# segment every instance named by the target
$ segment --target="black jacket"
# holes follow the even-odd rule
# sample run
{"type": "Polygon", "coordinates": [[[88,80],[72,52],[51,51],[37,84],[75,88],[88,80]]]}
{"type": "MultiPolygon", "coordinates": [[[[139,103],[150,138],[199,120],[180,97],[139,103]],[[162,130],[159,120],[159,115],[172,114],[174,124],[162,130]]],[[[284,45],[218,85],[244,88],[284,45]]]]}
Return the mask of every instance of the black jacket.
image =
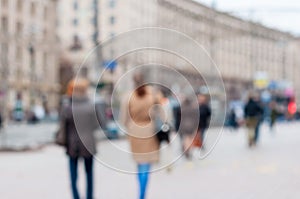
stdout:
{"type": "Polygon", "coordinates": [[[200,118],[199,119],[199,124],[198,128],[201,129],[206,129],[208,127],[210,120],[211,115],[211,111],[210,107],[206,104],[201,104],[203,105],[199,105],[200,118]]]}
{"type": "Polygon", "coordinates": [[[263,110],[259,104],[259,103],[255,101],[252,99],[250,99],[246,105],[245,108],[244,113],[245,111],[245,118],[254,117],[260,117],[262,115],[263,111],[263,110]]]}

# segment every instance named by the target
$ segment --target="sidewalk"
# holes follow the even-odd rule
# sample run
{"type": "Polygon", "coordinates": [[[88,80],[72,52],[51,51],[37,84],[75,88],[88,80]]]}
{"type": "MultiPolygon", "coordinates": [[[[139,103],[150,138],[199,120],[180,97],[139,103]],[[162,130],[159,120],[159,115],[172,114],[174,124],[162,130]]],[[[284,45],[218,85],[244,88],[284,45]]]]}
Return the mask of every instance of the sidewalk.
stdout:
{"type": "MultiPolygon", "coordinates": [[[[300,198],[299,190],[300,182],[300,159],[296,157],[300,148],[299,142],[300,138],[298,131],[300,124],[296,123],[278,125],[276,134],[271,134],[266,127],[262,127],[261,141],[257,148],[248,149],[246,139],[246,129],[241,129],[236,132],[225,131],[213,152],[205,160],[197,160],[192,163],[182,159],[176,162],[171,173],[165,171],[155,172],[150,176],[148,195],[147,199],[241,199],[280,199],[284,198],[295,199],[300,198]]],[[[1,175],[0,186],[1,198],[10,199],[28,198],[33,199],[71,199],[68,165],[68,161],[63,148],[49,145],[41,150],[21,153],[0,153],[0,171],[1,175]]],[[[95,199],[137,199],[138,187],[135,175],[122,173],[104,166],[103,162],[95,161],[95,199]]],[[[115,140],[99,143],[97,157],[101,159],[106,163],[117,163],[120,168],[136,168],[131,156],[124,156],[117,147],[129,150],[129,143],[125,140],[115,140]]],[[[79,188],[82,196],[85,192],[85,184],[84,167],[80,163],[79,170],[79,188]]]]}
{"type": "MultiPolygon", "coordinates": [[[[39,149],[45,146],[54,142],[55,136],[58,129],[58,123],[50,122],[43,122],[38,124],[16,123],[12,123],[5,127],[0,130],[0,152],[11,151],[11,152],[24,151],[39,149]]],[[[107,138],[104,133],[99,130],[99,131],[95,133],[97,140],[102,140],[107,138]]]]}
{"type": "Polygon", "coordinates": [[[1,129],[0,134],[0,151],[22,151],[36,149],[41,147],[46,144],[53,142],[54,136],[57,129],[57,123],[41,123],[35,124],[19,123],[21,124],[14,123],[7,126],[1,129]]]}

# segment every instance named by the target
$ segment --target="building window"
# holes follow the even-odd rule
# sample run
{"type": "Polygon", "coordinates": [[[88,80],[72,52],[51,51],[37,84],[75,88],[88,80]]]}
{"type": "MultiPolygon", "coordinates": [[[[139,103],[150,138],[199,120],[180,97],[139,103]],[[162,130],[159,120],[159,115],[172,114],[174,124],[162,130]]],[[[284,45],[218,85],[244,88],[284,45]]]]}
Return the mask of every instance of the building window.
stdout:
{"type": "Polygon", "coordinates": [[[78,26],[78,22],[79,23],[77,18],[74,18],[73,20],[73,24],[74,26],[78,26]]]}
{"type": "Polygon", "coordinates": [[[73,4],[73,8],[76,12],[77,11],[79,6],[77,0],[75,0],[73,4]]]}
{"type": "Polygon", "coordinates": [[[2,7],[8,7],[8,0],[2,0],[1,3],[2,7]]]}
{"type": "Polygon", "coordinates": [[[44,20],[47,20],[48,16],[48,8],[46,7],[44,7],[44,20]]]}
{"type": "Polygon", "coordinates": [[[30,10],[31,16],[35,16],[36,12],[36,5],[33,1],[30,6],[30,10]]]}
{"type": "Polygon", "coordinates": [[[6,17],[2,17],[1,20],[1,29],[3,33],[7,33],[8,31],[8,21],[6,17]]]}
{"type": "Polygon", "coordinates": [[[96,20],[94,16],[91,20],[92,25],[95,25],[96,24],[96,20]]]}
{"type": "Polygon", "coordinates": [[[22,12],[23,6],[23,0],[18,0],[17,3],[17,8],[18,12],[22,12]]]}
{"type": "Polygon", "coordinates": [[[48,60],[47,53],[43,53],[43,70],[44,74],[47,74],[47,68],[48,62],[47,64],[48,60]]]}
{"type": "Polygon", "coordinates": [[[17,62],[20,62],[21,64],[23,55],[22,52],[22,47],[20,46],[18,46],[16,50],[16,58],[17,62]]]}
{"type": "Polygon", "coordinates": [[[46,41],[48,34],[48,33],[47,29],[45,28],[43,32],[43,36],[46,41]]]}
{"type": "Polygon", "coordinates": [[[112,16],[110,18],[110,24],[113,24],[111,25],[115,24],[115,18],[116,17],[112,16]]]}
{"type": "Polygon", "coordinates": [[[71,51],[77,51],[82,49],[82,44],[80,38],[79,39],[78,35],[74,35],[73,39],[73,43],[70,48],[71,51]]]}
{"type": "Polygon", "coordinates": [[[109,7],[111,8],[115,8],[116,4],[116,0],[110,0],[109,3],[109,7]]]}
{"type": "Polygon", "coordinates": [[[4,73],[7,74],[8,72],[8,66],[7,68],[8,62],[8,55],[9,47],[7,43],[2,43],[1,46],[1,52],[0,63],[5,67],[4,69],[4,73]]]}
{"type": "Polygon", "coordinates": [[[22,35],[23,31],[23,26],[21,22],[17,22],[16,27],[16,34],[18,35],[22,35]]]}

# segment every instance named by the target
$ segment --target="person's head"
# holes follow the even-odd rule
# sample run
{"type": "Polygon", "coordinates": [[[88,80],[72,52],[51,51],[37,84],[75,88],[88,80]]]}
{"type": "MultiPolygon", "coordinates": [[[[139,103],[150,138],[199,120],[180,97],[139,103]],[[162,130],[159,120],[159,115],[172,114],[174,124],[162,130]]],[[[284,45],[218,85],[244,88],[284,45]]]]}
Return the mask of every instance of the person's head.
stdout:
{"type": "Polygon", "coordinates": [[[198,103],[201,104],[207,104],[207,97],[204,95],[200,94],[199,96],[198,94],[198,103]]]}
{"type": "Polygon", "coordinates": [[[258,93],[254,91],[250,91],[248,96],[248,100],[251,101],[259,101],[259,97],[258,93]]]}
{"type": "Polygon", "coordinates": [[[192,104],[192,100],[187,96],[184,98],[183,104],[187,106],[188,106],[192,104]]]}
{"type": "Polygon", "coordinates": [[[145,95],[146,94],[146,90],[145,86],[146,86],[144,82],[144,75],[140,72],[136,73],[135,73],[133,77],[134,84],[135,90],[135,91],[139,97],[141,97],[145,95]]]}
{"type": "Polygon", "coordinates": [[[87,91],[89,86],[89,81],[87,79],[83,78],[74,78],[76,79],[72,79],[68,84],[67,95],[70,97],[74,96],[77,97],[83,97],[87,95],[87,91]]]}

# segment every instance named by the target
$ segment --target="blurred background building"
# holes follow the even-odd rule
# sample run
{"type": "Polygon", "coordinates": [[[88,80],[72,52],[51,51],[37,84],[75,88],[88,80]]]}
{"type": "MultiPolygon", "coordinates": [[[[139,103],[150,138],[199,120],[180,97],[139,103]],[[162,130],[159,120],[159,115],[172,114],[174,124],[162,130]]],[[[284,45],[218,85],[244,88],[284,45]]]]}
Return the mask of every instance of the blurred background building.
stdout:
{"type": "Polygon", "coordinates": [[[56,31],[56,14],[57,0],[0,0],[0,15],[1,19],[0,24],[0,54],[1,52],[0,69],[1,80],[0,87],[0,92],[1,110],[6,113],[13,109],[17,101],[21,102],[24,110],[27,110],[35,104],[42,104],[49,109],[57,107],[58,94],[59,88],[58,79],[58,49],[55,31],[56,31]]]}
{"type": "MultiPolygon", "coordinates": [[[[223,77],[229,99],[232,98],[240,98],[243,92],[254,87],[258,89],[266,89],[271,82],[275,82],[282,87],[293,87],[296,91],[300,89],[300,83],[297,77],[300,75],[300,58],[297,56],[300,51],[299,38],[288,33],[266,27],[260,24],[238,18],[223,12],[216,11],[214,8],[208,7],[191,0],[180,0],[176,1],[166,0],[157,0],[159,6],[160,12],[163,16],[160,15],[159,26],[165,27],[184,32],[202,45],[207,49],[209,54],[219,68],[223,77]]],[[[209,66],[207,72],[209,76],[209,66]]]]}
{"type": "MultiPolygon", "coordinates": [[[[260,24],[238,18],[226,13],[217,11],[213,8],[205,6],[192,0],[179,0],[175,1],[167,0],[148,1],[130,0],[123,1],[117,0],[92,0],[84,1],[72,0],[72,1],[59,1],[59,23],[58,32],[64,49],[72,54],[72,60],[79,64],[98,41],[104,41],[120,33],[139,27],[160,27],[173,29],[185,33],[203,46],[219,68],[224,79],[227,92],[230,98],[240,98],[244,91],[255,86],[259,89],[267,88],[271,82],[281,87],[292,87],[296,91],[300,89],[297,78],[300,74],[300,70],[296,70],[300,63],[298,55],[299,51],[299,38],[288,33],[266,27],[260,24]]],[[[161,62],[179,68],[184,71],[184,66],[177,66],[183,63],[173,58],[167,59],[164,55],[161,62]]],[[[143,61],[141,56],[128,56],[127,60],[119,64],[133,65],[143,61]]],[[[101,55],[101,59],[112,59],[117,52],[117,47],[109,52],[105,56],[101,55]]],[[[202,63],[207,65],[207,70],[205,75],[209,75],[211,63],[202,63]]],[[[183,46],[185,44],[179,44],[178,47],[183,46]]],[[[199,84],[204,84],[201,80],[199,84]]]]}
{"type": "MultiPolygon", "coordinates": [[[[21,95],[25,107],[29,107],[35,101],[39,103],[45,101],[53,108],[58,102],[57,93],[65,94],[67,83],[82,66],[81,75],[87,76],[95,82],[99,75],[97,71],[102,70],[104,64],[114,58],[118,53],[118,46],[112,47],[104,52],[98,47],[93,54],[93,58],[83,63],[84,59],[93,48],[101,42],[114,37],[119,34],[136,28],[147,27],[156,27],[169,28],[185,33],[204,47],[211,58],[218,66],[223,77],[229,99],[236,99],[241,98],[246,90],[253,88],[263,90],[271,87],[289,91],[299,99],[300,82],[298,78],[300,74],[300,59],[298,55],[300,50],[299,38],[289,33],[266,27],[258,23],[248,21],[214,9],[191,0],[156,0],[150,1],[129,0],[0,0],[1,18],[0,26],[1,58],[1,76],[0,99],[3,107],[13,108],[15,99],[21,95]]],[[[141,52],[119,60],[113,68],[104,75],[104,83],[109,83],[122,74],[123,70],[141,63],[146,63],[149,57],[141,52]]],[[[194,75],[195,71],[190,71],[184,62],[171,56],[154,55],[157,62],[176,68],[188,76],[195,87],[202,87],[205,83],[194,75]]],[[[210,70],[213,64],[210,60],[203,63],[205,76],[214,78],[210,70]]],[[[184,48],[184,43],[178,41],[177,48],[184,48]]]]}

